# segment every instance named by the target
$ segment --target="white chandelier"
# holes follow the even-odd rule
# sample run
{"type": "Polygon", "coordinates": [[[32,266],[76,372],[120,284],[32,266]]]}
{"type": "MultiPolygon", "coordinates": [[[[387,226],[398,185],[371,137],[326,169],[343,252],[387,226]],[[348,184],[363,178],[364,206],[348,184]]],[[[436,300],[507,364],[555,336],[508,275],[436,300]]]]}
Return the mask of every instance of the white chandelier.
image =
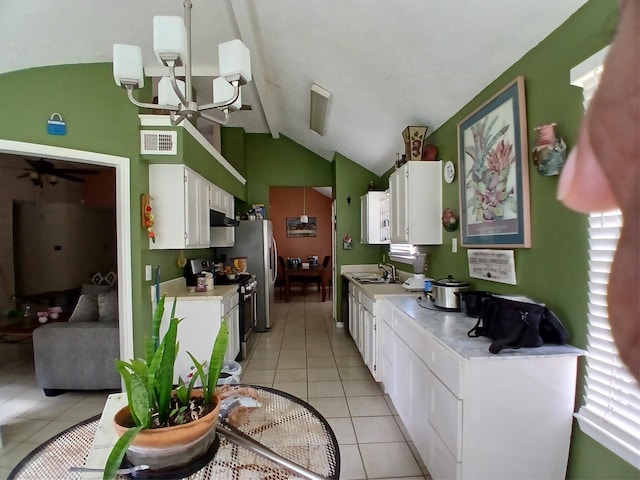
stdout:
{"type": "Polygon", "coordinates": [[[200,116],[210,121],[223,125],[229,121],[229,111],[240,109],[242,105],[240,87],[251,81],[250,56],[249,50],[239,38],[218,45],[218,52],[220,75],[213,80],[213,104],[198,105],[192,98],[191,47],[191,0],[184,0],[184,19],[177,16],[154,16],[153,31],[154,51],[159,61],[168,68],[168,76],[163,76],[158,85],[158,104],[142,103],[133,98],[133,90],[144,87],[144,78],[141,48],[133,45],[113,44],[113,73],[116,84],[127,90],[129,100],[138,107],[169,110],[172,125],[177,125],[185,119],[194,119],[200,116]],[[215,108],[223,112],[225,118],[219,119],[204,112],[215,108]],[[175,68],[184,65],[185,81],[177,79],[175,68]]]}

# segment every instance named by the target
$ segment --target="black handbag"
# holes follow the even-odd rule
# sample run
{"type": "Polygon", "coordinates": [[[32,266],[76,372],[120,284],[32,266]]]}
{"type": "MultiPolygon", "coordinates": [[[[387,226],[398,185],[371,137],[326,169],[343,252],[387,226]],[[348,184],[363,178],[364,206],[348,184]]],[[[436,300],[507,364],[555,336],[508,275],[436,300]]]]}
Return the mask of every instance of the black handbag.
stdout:
{"type": "Polygon", "coordinates": [[[469,337],[487,336],[493,340],[489,348],[490,353],[498,354],[503,348],[539,347],[545,343],[564,344],[570,339],[568,333],[557,316],[543,304],[532,302],[520,301],[503,297],[491,296],[484,303],[478,320],[474,327],[467,333],[469,337]]]}

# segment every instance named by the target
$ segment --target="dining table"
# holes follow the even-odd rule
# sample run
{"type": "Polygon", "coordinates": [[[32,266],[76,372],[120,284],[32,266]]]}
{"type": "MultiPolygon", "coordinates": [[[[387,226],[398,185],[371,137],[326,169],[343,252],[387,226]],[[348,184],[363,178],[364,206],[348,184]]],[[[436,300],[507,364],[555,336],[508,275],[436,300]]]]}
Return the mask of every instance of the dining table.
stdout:
{"type": "Polygon", "coordinates": [[[325,267],[321,265],[316,265],[307,267],[286,265],[284,269],[285,289],[285,301],[290,303],[290,295],[291,277],[301,277],[306,280],[317,278],[320,282],[321,288],[321,296],[322,302],[326,301],[326,288],[328,281],[328,276],[332,270],[328,267],[325,267]]]}
{"type": "MultiPolygon", "coordinates": [[[[238,435],[221,434],[226,430],[217,428],[214,446],[203,456],[178,470],[169,472],[145,470],[118,474],[117,479],[155,479],[224,480],[233,478],[274,480],[315,478],[338,479],[340,475],[340,454],[336,437],[325,418],[308,403],[288,393],[268,387],[238,384],[231,387],[237,389],[248,386],[256,390],[259,406],[252,408],[248,418],[233,430],[266,448],[267,454],[238,441],[238,435]]],[[[126,393],[109,394],[103,413],[73,426],[39,446],[25,457],[9,474],[8,480],[45,479],[57,478],[87,480],[100,480],[108,456],[118,437],[113,426],[113,415],[127,403],[126,393]]],[[[130,466],[125,455],[122,467],[130,466]]]]}

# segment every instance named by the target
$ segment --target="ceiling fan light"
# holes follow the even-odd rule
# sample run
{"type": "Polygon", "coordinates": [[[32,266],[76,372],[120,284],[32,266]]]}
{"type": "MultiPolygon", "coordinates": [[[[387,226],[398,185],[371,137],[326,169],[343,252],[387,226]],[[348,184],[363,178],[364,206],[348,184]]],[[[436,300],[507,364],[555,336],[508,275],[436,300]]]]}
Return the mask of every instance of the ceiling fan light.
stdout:
{"type": "Polygon", "coordinates": [[[236,75],[240,75],[242,84],[250,82],[252,78],[251,73],[250,51],[241,40],[236,39],[225,42],[218,45],[218,56],[219,60],[220,76],[224,77],[228,77],[236,75]]]}
{"type": "MultiPolygon", "coordinates": [[[[213,80],[213,100],[214,104],[221,104],[226,103],[233,98],[235,89],[224,77],[218,77],[213,80]]],[[[241,92],[239,90],[237,100],[228,106],[230,111],[234,111],[239,109],[242,107],[241,92]]]]}
{"type": "Polygon", "coordinates": [[[144,78],[142,56],[141,48],[135,45],[113,44],[113,74],[115,82],[119,87],[128,84],[133,85],[135,89],[144,87],[144,78]]]}
{"type": "Polygon", "coordinates": [[[48,178],[48,182],[52,185],[56,185],[58,181],[58,177],[54,175],[49,175],[48,178]]]}
{"type": "Polygon", "coordinates": [[[39,179],[40,175],[40,174],[34,171],[33,171],[29,173],[29,177],[31,180],[35,180],[39,179]]]}
{"type": "Polygon", "coordinates": [[[311,88],[310,103],[310,129],[320,135],[324,135],[329,100],[331,96],[331,92],[315,84],[313,84],[311,88]]]}
{"type": "MultiPolygon", "coordinates": [[[[162,77],[158,84],[158,105],[169,105],[176,106],[177,109],[181,103],[179,97],[175,92],[172,85],[169,77],[162,77]]],[[[179,88],[184,97],[186,91],[185,82],[181,80],[175,80],[179,88]]]]}
{"type": "Polygon", "coordinates": [[[154,16],[153,21],[153,39],[154,51],[158,59],[162,64],[167,65],[167,61],[172,60],[176,62],[176,65],[183,65],[186,59],[187,45],[187,35],[184,20],[178,16],[154,16]]]}

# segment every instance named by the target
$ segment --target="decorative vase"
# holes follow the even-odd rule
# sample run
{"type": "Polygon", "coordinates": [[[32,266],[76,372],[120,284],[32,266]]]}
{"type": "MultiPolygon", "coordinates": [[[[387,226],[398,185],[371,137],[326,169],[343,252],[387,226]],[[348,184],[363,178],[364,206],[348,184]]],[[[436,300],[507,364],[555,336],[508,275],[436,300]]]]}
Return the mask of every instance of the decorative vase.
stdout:
{"type": "Polygon", "coordinates": [[[423,145],[428,128],[424,126],[408,126],[402,133],[405,146],[405,152],[407,159],[414,161],[417,160],[422,160],[423,149],[423,145]]]}
{"type": "MultiPolygon", "coordinates": [[[[134,465],[149,465],[150,470],[174,469],[182,467],[205,455],[211,447],[216,437],[215,429],[220,409],[220,401],[217,395],[215,396],[216,406],[212,411],[198,419],[184,424],[167,427],[144,429],[137,434],[128,449],[126,455],[130,463],[134,465]]],[[[122,436],[129,428],[126,422],[131,422],[129,409],[126,405],[114,415],[114,426],[118,436],[122,436]]],[[[195,389],[192,393],[192,397],[202,397],[202,392],[195,389]]]]}
{"type": "Polygon", "coordinates": [[[559,175],[566,160],[566,145],[564,141],[561,137],[556,137],[554,129],[555,123],[543,125],[535,128],[538,137],[532,151],[533,162],[539,173],[544,176],[548,176],[559,175]]]}

